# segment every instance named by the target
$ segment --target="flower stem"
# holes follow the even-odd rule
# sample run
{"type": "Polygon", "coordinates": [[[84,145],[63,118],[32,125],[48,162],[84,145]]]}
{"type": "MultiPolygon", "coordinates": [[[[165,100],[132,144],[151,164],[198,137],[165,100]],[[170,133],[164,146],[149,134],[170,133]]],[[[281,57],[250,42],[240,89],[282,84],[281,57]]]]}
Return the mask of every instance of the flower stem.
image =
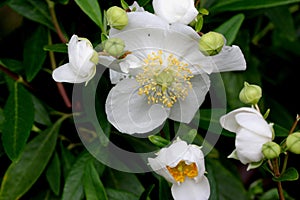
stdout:
{"type": "MultiPolygon", "coordinates": [[[[69,108],[71,108],[72,105],[71,102],[68,97],[63,85],[62,84],[62,83],[57,82],[56,85],[57,83],[58,90],[65,103],[65,105],[69,108]]],[[[49,56],[51,64],[51,66],[53,70],[56,69],[57,65],[56,67],[56,62],[54,53],[51,51],[49,51],[49,56]]],[[[48,42],[50,46],[52,44],[52,40],[50,32],[48,32],[48,42]]]]}
{"type": "MultiPolygon", "coordinates": [[[[276,158],[272,160],[272,163],[274,175],[276,177],[280,177],[281,173],[280,175],[279,167],[279,163],[278,158],[276,158]]],[[[281,181],[278,181],[277,183],[277,187],[279,198],[281,200],[285,200],[283,192],[282,184],[281,181]]]]}

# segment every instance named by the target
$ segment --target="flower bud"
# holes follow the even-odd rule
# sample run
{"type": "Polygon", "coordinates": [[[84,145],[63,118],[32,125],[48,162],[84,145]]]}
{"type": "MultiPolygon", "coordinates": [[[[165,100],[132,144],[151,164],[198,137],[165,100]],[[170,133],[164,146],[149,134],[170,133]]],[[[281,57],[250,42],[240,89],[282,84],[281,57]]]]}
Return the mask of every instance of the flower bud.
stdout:
{"type": "Polygon", "coordinates": [[[120,30],[127,26],[128,22],[128,17],[126,11],[119,7],[115,6],[113,6],[108,9],[106,13],[108,24],[112,27],[116,29],[120,30]]]}
{"type": "Polygon", "coordinates": [[[219,33],[215,32],[209,32],[203,35],[202,35],[199,41],[199,49],[202,53],[206,55],[211,56],[218,54],[222,49],[225,43],[225,40],[223,35],[219,33]]]}
{"type": "Polygon", "coordinates": [[[125,44],[123,40],[119,38],[109,38],[108,40],[104,41],[103,46],[104,51],[110,55],[116,57],[117,57],[121,56],[124,52],[125,44]]]}
{"type": "Polygon", "coordinates": [[[243,87],[239,94],[239,100],[246,104],[250,104],[252,105],[257,104],[260,99],[262,95],[262,91],[260,87],[257,85],[250,84],[246,82],[245,82],[243,87]]]}
{"type": "Polygon", "coordinates": [[[300,132],[296,132],[292,134],[287,137],[286,141],[287,149],[291,152],[296,154],[300,154],[300,132]]]}
{"type": "Polygon", "coordinates": [[[281,148],[277,143],[270,141],[272,142],[268,142],[264,144],[263,144],[262,148],[262,152],[265,158],[270,159],[271,159],[279,157],[279,156],[281,152],[281,148]]]}
{"type": "Polygon", "coordinates": [[[148,135],[148,140],[149,138],[150,142],[159,147],[164,147],[168,145],[169,143],[170,145],[170,141],[167,140],[160,136],[154,135],[150,135],[149,137],[148,135]]]}
{"type": "Polygon", "coordinates": [[[99,60],[99,56],[97,52],[95,50],[91,58],[90,57],[90,61],[97,65],[99,60]]]}

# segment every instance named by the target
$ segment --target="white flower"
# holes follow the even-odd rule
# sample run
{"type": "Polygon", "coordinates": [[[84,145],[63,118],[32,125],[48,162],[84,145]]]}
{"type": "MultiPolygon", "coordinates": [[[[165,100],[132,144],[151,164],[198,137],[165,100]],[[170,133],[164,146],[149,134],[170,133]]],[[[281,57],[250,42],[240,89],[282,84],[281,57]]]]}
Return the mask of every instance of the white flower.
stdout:
{"type": "Polygon", "coordinates": [[[95,75],[96,71],[96,64],[94,64],[98,62],[98,56],[94,56],[97,54],[94,50],[91,44],[88,40],[83,38],[79,38],[75,35],[73,35],[70,40],[68,44],[68,52],[69,62],[59,67],[54,70],[52,75],[53,79],[57,82],[64,82],[77,83],[88,82],[95,75]]]}
{"type": "Polygon", "coordinates": [[[143,12],[144,10],[144,8],[139,6],[139,5],[135,0],[131,6],[129,6],[129,9],[133,12],[143,12]]]}
{"type": "Polygon", "coordinates": [[[172,195],[175,200],[207,200],[210,195],[210,188],[208,180],[204,175],[205,171],[204,156],[199,146],[190,144],[189,146],[185,141],[183,141],[178,138],[177,140],[173,142],[170,146],[166,148],[162,148],[157,154],[157,158],[148,158],[148,161],[152,169],[158,174],[162,176],[167,180],[173,184],[171,189],[172,195]]]}
{"type": "Polygon", "coordinates": [[[198,14],[198,12],[194,5],[194,0],[153,0],[153,6],[155,14],[167,21],[167,22],[172,23],[179,23],[188,24],[195,19],[198,14]]]}
{"type": "Polygon", "coordinates": [[[170,24],[155,15],[145,12],[133,12],[128,13],[129,23],[123,30],[110,29],[110,37],[122,38],[125,42],[125,50],[128,53],[122,58],[117,59],[112,57],[101,56],[100,63],[116,71],[111,73],[112,82],[117,84],[109,93],[106,103],[106,111],[109,121],[121,132],[130,134],[139,133],[147,133],[162,125],[167,118],[184,123],[189,123],[204,100],[210,85],[208,74],[214,72],[233,70],[244,70],[246,66],[243,55],[238,47],[226,47],[219,55],[209,57],[202,54],[198,49],[198,41],[200,37],[191,27],[181,24],[170,24]],[[123,75],[118,73],[123,71],[123,75]]]}
{"type": "Polygon", "coordinates": [[[243,164],[248,164],[261,162],[263,160],[262,147],[266,142],[272,141],[272,135],[273,137],[272,128],[272,124],[268,124],[260,113],[256,110],[252,108],[243,107],[235,110],[225,115],[220,118],[220,122],[222,127],[232,132],[236,132],[236,137],[235,144],[236,148],[230,157],[239,159],[243,164]]]}

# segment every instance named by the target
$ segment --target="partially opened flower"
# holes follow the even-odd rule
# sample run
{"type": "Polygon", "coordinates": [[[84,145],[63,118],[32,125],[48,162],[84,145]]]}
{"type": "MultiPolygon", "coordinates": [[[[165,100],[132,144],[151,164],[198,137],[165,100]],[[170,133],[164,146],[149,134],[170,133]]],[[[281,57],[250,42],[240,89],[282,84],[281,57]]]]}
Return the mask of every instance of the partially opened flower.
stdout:
{"type": "Polygon", "coordinates": [[[172,23],[179,23],[188,24],[195,19],[198,14],[198,12],[194,5],[194,0],[153,0],[153,6],[155,14],[167,21],[167,22],[172,23]]]}
{"type": "Polygon", "coordinates": [[[149,163],[152,169],[158,174],[162,176],[167,180],[173,184],[171,189],[172,195],[175,200],[207,200],[210,195],[210,188],[208,180],[204,175],[205,171],[204,155],[199,147],[195,145],[189,144],[189,145],[184,141],[177,139],[168,148],[163,148],[157,153],[157,157],[153,158],[148,158],[149,163]]]}
{"type": "Polygon", "coordinates": [[[198,50],[198,42],[200,37],[191,27],[178,23],[170,24],[155,15],[145,12],[128,12],[129,24],[122,30],[111,29],[110,34],[110,38],[119,38],[125,41],[125,54],[119,58],[101,56],[101,63],[112,69],[116,72],[111,71],[112,82],[117,84],[109,93],[106,103],[106,111],[109,121],[121,132],[130,134],[137,133],[147,133],[161,126],[167,118],[184,123],[189,123],[204,100],[210,85],[208,74],[214,72],[233,70],[244,70],[246,66],[243,55],[237,46],[224,48],[218,55],[212,56],[206,56],[198,50]]]}
{"type": "Polygon", "coordinates": [[[244,164],[250,164],[247,169],[251,169],[251,164],[256,165],[253,163],[258,163],[262,161],[264,157],[262,151],[263,144],[272,141],[273,134],[272,129],[272,124],[268,124],[260,113],[256,110],[252,108],[243,107],[235,110],[225,115],[220,118],[220,122],[223,128],[236,133],[236,137],[235,144],[236,149],[234,151],[229,157],[235,158],[239,160],[244,164]]]}
{"type": "Polygon", "coordinates": [[[57,82],[63,82],[78,83],[87,82],[92,79],[96,72],[96,63],[98,63],[98,55],[94,50],[90,41],[84,38],[80,38],[79,39],[77,35],[73,35],[70,40],[68,44],[68,50],[69,62],[59,67],[54,70],[52,75],[53,79],[57,82]]]}

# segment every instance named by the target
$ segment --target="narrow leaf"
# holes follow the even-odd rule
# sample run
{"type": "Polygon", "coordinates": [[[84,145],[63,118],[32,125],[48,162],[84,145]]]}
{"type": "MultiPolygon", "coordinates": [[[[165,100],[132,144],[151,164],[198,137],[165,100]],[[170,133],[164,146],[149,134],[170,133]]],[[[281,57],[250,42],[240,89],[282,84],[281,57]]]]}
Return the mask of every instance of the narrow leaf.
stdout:
{"type": "Polygon", "coordinates": [[[102,16],[99,4],[97,0],[84,0],[86,1],[79,0],[75,0],[75,1],[77,4],[85,14],[87,14],[91,20],[93,20],[102,30],[103,25],[102,24],[102,16]]]}
{"type": "Polygon", "coordinates": [[[30,133],[33,124],[34,118],[34,109],[31,95],[19,82],[14,82],[10,92],[11,92],[7,100],[4,110],[5,122],[3,125],[3,132],[2,137],[4,149],[11,160],[16,160],[23,149],[26,143],[30,133]]]}
{"type": "Polygon", "coordinates": [[[41,101],[37,98],[33,96],[32,95],[32,99],[34,107],[34,112],[35,110],[34,117],[34,121],[41,124],[49,126],[52,124],[50,119],[48,111],[46,110],[41,101]]]}
{"type": "Polygon", "coordinates": [[[46,58],[46,53],[43,49],[43,46],[47,44],[47,31],[45,27],[43,26],[39,26],[31,35],[26,41],[25,44],[23,55],[24,59],[24,63],[27,80],[30,81],[35,77],[42,67],[44,62],[46,58]]]}
{"type": "Polygon", "coordinates": [[[87,165],[88,161],[92,159],[92,157],[89,153],[85,152],[77,159],[77,160],[73,166],[72,166],[71,170],[68,175],[63,191],[62,200],[81,200],[83,196],[83,188],[82,179],[84,174],[85,166],[87,165]]]}
{"type": "Polygon", "coordinates": [[[51,189],[54,193],[54,194],[59,195],[60,189],[61,170],[60,165],[60,161],[57,152],[55,152],[50,162],[46,171],[46,177],[51,189]]]}
{"type": "Polygon", "coordinates": [[[231,45],[234,41],[240,28],[245,17],[244,14],[237,14],[221,25],[216,29],[215,30],[215,31],[223,34],[227,40],[227,45],[231,45]]]}
{"type": "Polygon", "coordinates": [[[83,185],[86,199],[93,200],[108,200],[105,189],[99,177],[99,175],[96,170],[94,165],[93,160],[91,160],[85,168],[83,179],[83,185]]]}
{"type": "Polygon", "coordinates": [[[29,19],[42,24],[48,27],[49,28],[54,30],[54,27],[52,23],[48,7],[46,1],[36,0],[12,0],[8,1],[7,5],[20,14],[29,19]]]}
{"type": "Polygon", "coordinates": [[[64,179],[66,180],[71,169],[73,164],[74,164],[75,160],[75,156],[67,149],[63,146],[62,142],[60,143],[61,155],[61,160],[64,179]]]}
{"type": "Polygon", "coordinates": [[[288,168],[280,177],[274,177],[273,180],[276,181],[293,181],[298,180],[299,176],[298,172],[295,168],[291,167],[292,168],[288,168]]]}
{"type": "Polygon", "coordinates": [[[138,198],[139,197],[129,192],[124,191],[120,190],[118,190],[110,188],[106,188],[107,193],[108,197],[109,200],[137,200],[138,198]]]}
{"type": "Polygon", "coordinates": [[[51,51],[55,52],[66,53],[68,52],[67,47],[67,45],[62,43],[60,44],[54,44],[50,45],[46,45],[42,48],[46,51],[51,51]]]}
{"type": "Polygon", "coordinates": [[[57,122],[40,134],[27,144],[24,150],[19,158],[10,165],[5,174],[2,183],[0,191],[0,199],[18,199],[27,192],[40,176],[44,170],[47,164],[50,159],[55,147],[58,133],[63,118],[57,121],[57,122]]]}

